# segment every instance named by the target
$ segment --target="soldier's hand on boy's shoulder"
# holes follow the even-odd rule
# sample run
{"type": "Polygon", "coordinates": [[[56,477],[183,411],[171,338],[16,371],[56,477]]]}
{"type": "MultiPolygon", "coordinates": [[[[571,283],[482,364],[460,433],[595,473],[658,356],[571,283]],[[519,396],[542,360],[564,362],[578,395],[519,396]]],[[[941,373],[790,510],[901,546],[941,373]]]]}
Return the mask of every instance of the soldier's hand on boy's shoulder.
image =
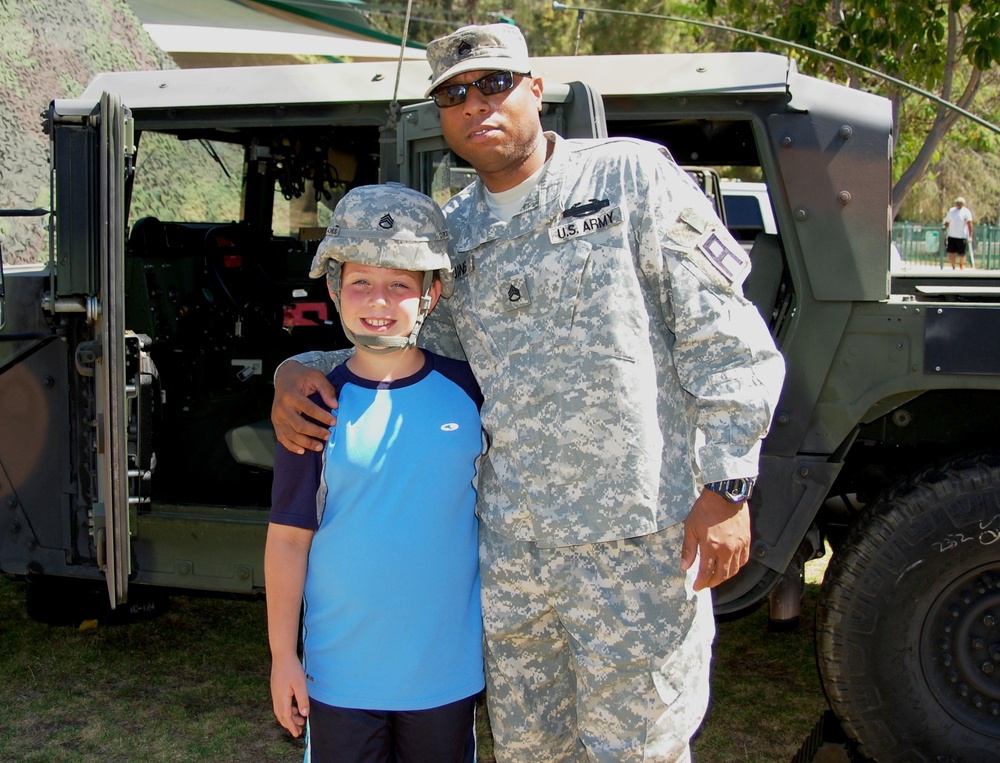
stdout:
{"type": "Polygon", "coordinates": [[[749,561],[750,537],[750,521],[749,512],[744,503],[733,504],[712,490],[704,490],[696,501],[685,522],[685,532],[682,550],[681,568],[687,571],[699,557],[698,573],[693,585],[695,591],[717,586],[737,573],[749,561]]]}
{"type": "Polygon", "coordinates": [[[292,654],[284,658],[273,658],[271,676],[271,691],[274,714],[279,722],[294,737],[299,737],[303,732],[309,712],[309,701],[305,674],[297,655],[292,654]]]}
{"type": "Polygon", "coordinates": [[[271,419],[278,442],[290,451],[301,455],[307,450],[320,451],[329,437],[328,427],[335,423],[336,417],[307,398],[317,392],[329,408],[337,408],[337,398],[335,390],[322,372],[305,366],[295,361],[287,361],[280,368],[275,377],[275,392],[272,406],[271,419]]]}

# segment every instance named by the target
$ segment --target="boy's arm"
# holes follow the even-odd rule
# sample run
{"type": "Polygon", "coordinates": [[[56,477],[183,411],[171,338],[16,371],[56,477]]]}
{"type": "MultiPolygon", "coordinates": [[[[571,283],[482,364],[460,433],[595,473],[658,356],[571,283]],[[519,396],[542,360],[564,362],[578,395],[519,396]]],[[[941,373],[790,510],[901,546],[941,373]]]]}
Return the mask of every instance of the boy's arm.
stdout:
{"type": "Polygon", "coordinates": [[[305,675],[298,655],[299,626],[308,555],[314,531],[271,523],[268,529],[264,560],[269,644],[272,656],[271,693],[274,712],[280,723],[296,738],[302,734],[309,711],[309,702],[305,675]]]}

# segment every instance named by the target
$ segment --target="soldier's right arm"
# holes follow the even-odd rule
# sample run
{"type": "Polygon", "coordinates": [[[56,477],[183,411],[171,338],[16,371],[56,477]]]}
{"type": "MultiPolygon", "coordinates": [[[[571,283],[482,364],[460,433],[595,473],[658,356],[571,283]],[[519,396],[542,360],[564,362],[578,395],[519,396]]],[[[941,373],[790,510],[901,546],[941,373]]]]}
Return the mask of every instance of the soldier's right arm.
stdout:
{"type": "Polygon", "coordinates": [[[337,420],[333,414],[308,399],[311,394],[318,393],[329,408],[336,409],[338,405],[336,392],[326,377],[327,372],[350,356],[350,350],[332,352],[307,352],[285,361],[278,368],[274,377],[275,392],[271,415],[272,424],[278,441],[290,451],[301,455],[307,450],[320,451],[329,437],[329,428],[337,420]]]}

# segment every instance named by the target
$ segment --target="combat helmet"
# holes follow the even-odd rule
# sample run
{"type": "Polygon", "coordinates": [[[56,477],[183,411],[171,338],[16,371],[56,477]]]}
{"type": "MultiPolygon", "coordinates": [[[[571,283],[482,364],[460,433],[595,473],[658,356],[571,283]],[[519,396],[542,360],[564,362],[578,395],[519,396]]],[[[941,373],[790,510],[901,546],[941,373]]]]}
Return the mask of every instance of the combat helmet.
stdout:
{"type": "Polygon", "coordinates": [[[312,279],[326,276],[332,297],[339,312],[342,264],[348,262],[424,273],[421,299],[415,326],[408,337],[356,336],[341,322],[346,336],[352,343],[377,352],[388,352],[415,347],[419,331],[431,308],[431,289],[435,275],[440,279],[442,297],[450,297],[453,292],[454,280],[451,268],[449,234],[441,209],[432,199],[399,183],[360,186],[352,189],[336,205],[329,226],[313,260],[310,272],[312,279]]]}

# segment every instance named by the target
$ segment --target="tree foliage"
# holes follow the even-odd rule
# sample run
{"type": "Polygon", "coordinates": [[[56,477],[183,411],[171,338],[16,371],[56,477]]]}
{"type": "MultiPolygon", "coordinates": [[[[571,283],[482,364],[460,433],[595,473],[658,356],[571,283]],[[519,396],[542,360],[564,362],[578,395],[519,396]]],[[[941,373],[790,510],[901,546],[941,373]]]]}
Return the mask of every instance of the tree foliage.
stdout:
{"type": "MultiPolygon", "coordinates": [[[[1000,3],[993,0],[702,0],[707,13],[725,19],[725,25],[755,31],[828,52],[899,79],[975,113],[975,106],[996,122],[996,103],[977,104],[977,98],[994,78],[1000,63],[1000,3]]],[[[892,196],[893,210],[897,213],[910,192],[933,164],[944,139],[961,117],[960,113],[916,95],[912,91],[819,56],[802,54],[799,63],[804,70],[883,94],[892,100],[897,136],[905,134],[908,139],[898,142],[896,180],[892,196]]],[[[748,37],[734,42],[738,47],[752,47],[758,44],[748,37]]]]}
{"type": "MultiPolygon", "coordinates": [[[[643,0],[591,0],[586,7],[715,21],[815,48],[902,80],[996,123],[1000,121],[1000,2],[996,0],[643,0]]],[[[801,70],[884,95],[892,100],[896,143],[893,209],[906,212],[911,219],[935,219],[943,203],[956,193],[955,182],[964,194],[982,199],[980,220],[991,215],[1000,186],[991,157],[1000,147],[1000,136],[905,88],[820,56],[794,52],[801,70]],[[951,166],[980,167],[965,176],[977,178],[975,187],[963,187],[962,175],[951,166]]],[[[662,20],[600,12],[556,11],[548,0],[423,0],[413,6],[408,38],[425,43],[464,24],[513,21],[523,28],[533,55],[569,55],[747,49],[764,48],[787,54],[787,47],[762,43],[750,37],[662,20]]],[[[405,4],[371,6],[376,24],[395,34],[402,33],[405,4]]]]}
{"type": "MultiPolygon", "coordinates": [[[[597,13],[583,13],[553,9],[552,3],[541,0],[423,0],[413,4],[407,38],[423,43],[454,30],[461,25],[506,22],[516,23],[524,32],[532,55],[569,55],[668,52],[680,49],[689,50],[697,29],[665,23],[653,23],[647,18],[597,13]]],[[[607,0],[596,4],[589,1],[583,5],[609,9],[682,16],[704,14],[689,0],[607,0]]],[[[373,24],[395,35],[402,34],[405,16],[405,4],[381,5],[371,4],[373,24]]]]}

